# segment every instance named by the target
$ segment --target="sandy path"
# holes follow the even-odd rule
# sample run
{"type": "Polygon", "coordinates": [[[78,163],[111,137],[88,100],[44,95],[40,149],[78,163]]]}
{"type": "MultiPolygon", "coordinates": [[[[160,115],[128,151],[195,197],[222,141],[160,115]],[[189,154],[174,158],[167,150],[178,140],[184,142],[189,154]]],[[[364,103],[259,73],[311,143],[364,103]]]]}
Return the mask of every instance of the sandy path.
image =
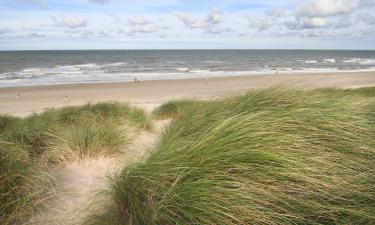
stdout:
{"type": "Polygon", "coordinates": [[[94,198],[97,193],[107,187],[108,183],[108,177],[119,171],[127,165],[141,161],[147,154],[158,142],[159,136],[163,129],[168,123],[168,121],[159,121],[155,123],[155,128],[153,132],[143,131],[136,136],[131,144],[124,148],[124,155],[114,158],[104,158],[88,159],[80,161],[74,161],[62,166],[56,166],[48,171],[52,177],[56,180],[56,188],[57,194],[51,201],[47,210],[32,218],[30,224],[45,225],[60,225],[77,224],[79,220],[85,216],[85,210],[89,204],[94,198]]]}

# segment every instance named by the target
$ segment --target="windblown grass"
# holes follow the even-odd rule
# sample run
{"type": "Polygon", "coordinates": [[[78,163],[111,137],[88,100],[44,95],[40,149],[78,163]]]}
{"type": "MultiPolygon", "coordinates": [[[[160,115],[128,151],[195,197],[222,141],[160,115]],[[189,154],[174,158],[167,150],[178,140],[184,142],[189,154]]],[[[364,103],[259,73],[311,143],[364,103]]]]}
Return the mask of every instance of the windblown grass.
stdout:
{"type": "Polygon", "coordinates": [[[181,101],[172,100],[162,105],[154,110],[153,113],[154,116],[159,119],[165,119],[175,117],[177,117],[182,114],[183,111],[191,105],[198,102],[199,101],[185,100],[179,100],[181,101]]]}
{"type": "Polygon", "coordinates": [[[59,161],[69,159],[80,159],[86,156],[95,156],[112,154],[117,152],[121,146],[127,142],[129,134],[136,129],[151,129],[151,123],[147,116],[142,110],[122,104],[116,103],[99,103],[97,104],[89,104],[82,106],[68,107],[60,109],[53,109],[40,114],[34,114],[24,119],[18,119],[6,116],[0,117],[0,125],[2,139],[17,145],[28,152],[31,158],[36,160],[45,159],[48,161],[59,161]]]}
{"type": "Polygon", "coordinates": [[[43,208],[46,200],[53,194],[51,190],[53,186],[52,179],[42,172],[34,165],[30,161],[27,153],[21,149],[15,147],[10,144],[0,143],[0,224],[4,225],[9,224],[24,224],[27,218],[33,215],[43,208]]]}
{"type": "Polygon", "coordinates": [[[373,224],[375,217],[375,88],[352,90],[323,89],[319,90],[288,90],[277,88],[250,92],[246,95],[215,101],[191,104],[183,109],[165,133],[159,145],[144,163],[126,168],[114,179],[110,191],[111,203],[103,214],[97,214],[88,219],[87,224],[219,224],[223,225],[240,224],[373,224]]]}
{"type": "Polygon", "coordinates": [[[120,151],[122,146],[128,143],[131,136],[141,129],[151,129],[151,123],[147,116],[142,110],[119,103],[100,103],[66,108],[49,110],[43,113],[32,115],[23,119],[7,116],[0,116],[0,224],[22,224],[37,210],[41,208],[47,199],[52,193],[52,179],[40,171],[47,163],[58,163],[90,157],[113,155],[120,151]]]}

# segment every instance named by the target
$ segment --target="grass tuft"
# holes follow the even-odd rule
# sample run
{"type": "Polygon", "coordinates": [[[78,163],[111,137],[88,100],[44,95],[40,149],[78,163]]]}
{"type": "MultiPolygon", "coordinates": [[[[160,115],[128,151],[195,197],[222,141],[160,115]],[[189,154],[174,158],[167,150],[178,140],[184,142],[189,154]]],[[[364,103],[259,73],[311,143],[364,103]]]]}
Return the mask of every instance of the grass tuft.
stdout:
{"type": "Polygon", "coordinates": [[[27,220],[27,218],[35,214],[45,206],[45,200],[52,196],[52,191],[53,184],[52,179],[42,172],[30,162],[28,155],[26,152],[10,144],[4,143],[0,143],[0,220],[0,224],[24,224],[27,220]]]}
{"type": "Polygon", "coordinates": [[[60,109],[52,109],[39,114],[33,114],[23,119],[7,116],[0,116],[0,224],[25,224],[28,218],[44,207],[46,200],[53,194],[53,183],[50,177],[42,172],[47,163],[60,163],[72,160],[82,159],[88,157],[107,156],[115,154],[121,150],[122,146],[127,144],[132,136],[141,129],[152,129],[151,122],[144,111],[124,104],[114,103],[100,103],[81,106],[68,107],[60,109]]]}
{"type": "Polygon", "coordinates": [[[224,225],[245,224],[372,224],[375,219],[375,138],[374,115],[375,103],[375,88],[352,90],[324,89],[314,90],[293,90],[274,88],[264,90],[252,91],[245,95],[226,99],[190,105],[182,109],[165,132],[159,145],[144,163],[125,168],[114,180],[109,191],[111,203],[102,214],[98,214],[88,219],[88,224],[201,224],[220,224],[224,225]]]}
{"type": "Polygon", "coordinates": [[[170,118],[174,118],[180,116],[183,111],[188,108],[193,104],[197,103],[199,101],[187,100],[183,100],[177,101],[173,100],[161,105],[153,111],[153,114],[156,118],[161,120],[170,118]]]}

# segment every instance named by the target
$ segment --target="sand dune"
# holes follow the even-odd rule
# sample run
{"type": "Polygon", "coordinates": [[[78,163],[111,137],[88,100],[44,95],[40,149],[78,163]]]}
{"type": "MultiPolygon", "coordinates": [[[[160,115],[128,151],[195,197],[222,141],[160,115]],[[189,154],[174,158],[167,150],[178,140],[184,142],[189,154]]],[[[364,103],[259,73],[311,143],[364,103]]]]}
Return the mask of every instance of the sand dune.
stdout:
{"type": "Polygon", "coordinates": [[[90,158],[79,161],[70,162],[64,165],[60,165],[50,168],[47,172],[55,179],[56,185],[56,193],[50,201],[49,206],[46,210],[37,215],[31,219],[30,223],[38,225],[61,225],[78,224],[81,219],[85,217],[90,210],[87,210],[91,201],[94,201],[97,194],[108,186],[109,182],[109,178],[126,166],[142,161],[146,155],[157,143],[159,139],[159,134],[170,121],[166,120],[164,121],[156,121],[154,132],[144,131],[134,137],[133,141],[129,145],[124,148],[123,154],[115,157],[107,158],[103,157],[97,158],[90,158]]]}

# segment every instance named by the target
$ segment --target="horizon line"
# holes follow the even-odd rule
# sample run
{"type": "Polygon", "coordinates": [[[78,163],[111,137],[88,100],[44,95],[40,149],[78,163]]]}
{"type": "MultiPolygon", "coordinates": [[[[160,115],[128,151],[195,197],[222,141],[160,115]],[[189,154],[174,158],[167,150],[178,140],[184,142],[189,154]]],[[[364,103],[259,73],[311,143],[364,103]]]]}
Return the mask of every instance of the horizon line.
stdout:
{"type": "Polygon", "coordinates": [[[145,49],[140,48],[128,49],[124,48],[114,49],[106,49],[102,48],[104,49],[16,49],[4,50],[0,50],[0,52],[18,52],[39,51],[177,51],[175,50],[182,51],[187,51],[192,50],[190,51],[199,50],[219,51],[224,50],[222,51],[229,50],[242,50],[246,51],[251,50],[274,51],[276,50],[281,51],[292,51],[290,50],[299,51],[375,51],[375,47],[374,49],[321,49],[317,48],[315,49],[307,48],[309,49],[297,48],[289,48],[291,49],[285,48],[286,49],[280,48],[270,49],[264,48],[266,49],[258,48],[241,48],[243,49],[235,48],[225,48],[221,49],[209,48],[181,48],[172,49],[154,48],[150,49],[144,48],[145,49]]]}

